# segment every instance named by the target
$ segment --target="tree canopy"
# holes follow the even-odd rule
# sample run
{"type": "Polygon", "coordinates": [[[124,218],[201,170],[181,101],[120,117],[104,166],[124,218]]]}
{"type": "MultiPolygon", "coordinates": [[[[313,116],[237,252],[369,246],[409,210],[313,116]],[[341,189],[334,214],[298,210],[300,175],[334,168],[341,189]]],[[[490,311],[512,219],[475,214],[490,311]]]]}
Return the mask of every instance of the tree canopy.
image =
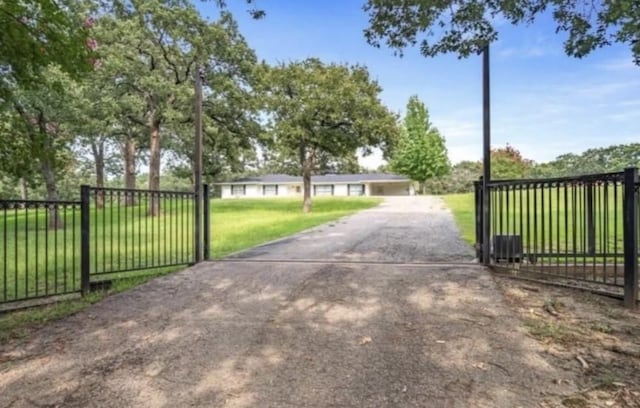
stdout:
{"type": "Polygon", "coordinates": [[[375,145],[381,147],[383,151],[393,144],[398,132],[395,116],[380,102],[379,95],[382,88],[370,78],[366,67],[322,63],[319,59],[312,59],[280,65],[273,68],[264,67],[263,86],[266,108],[269,113],[271,144],[282,157],[296,158],[301,167],[304,184],[304,211],[311,211],[311,175],[317,171],[321,160],[339,160],[354,156],[359,149],[367,155],[375,145]]]}
{"type": "Polygon", "coordinates": [[[56,65],[64,72],[75,76],[90,69],[92,53],[97,45],[89,35],[94,20],[80,8],[80,2],[71,0],[24,0],[20,1],[0,1],[0,75],[0,101],[9,99],[17,87],[35,87],[42,79],[42,69],[50,65],[56,65]]]}
{"type": "Polygon", "coordinates": [[[515,25],[531,23],[548,11],[556,21],[556,31],[568,34],[563,47],[568,55],[581,58],[598,48],[617,43],[629,45],[636,65],[640,65],[640,3],[636,0],[597,1],[587,0],[516,0],[512,1],[460,0],[447,1],[429,0],[368,0],[364,7],[369,17],[369,26],[365,31],[366,41],[375,46],[385,44],[401,53],[404,47],[419,45],[422,55],[433,56],[444,53],[457,53],[461,58],[478,53],[487,45],[498,38],[497,19],[503,19],[515,25]]]}

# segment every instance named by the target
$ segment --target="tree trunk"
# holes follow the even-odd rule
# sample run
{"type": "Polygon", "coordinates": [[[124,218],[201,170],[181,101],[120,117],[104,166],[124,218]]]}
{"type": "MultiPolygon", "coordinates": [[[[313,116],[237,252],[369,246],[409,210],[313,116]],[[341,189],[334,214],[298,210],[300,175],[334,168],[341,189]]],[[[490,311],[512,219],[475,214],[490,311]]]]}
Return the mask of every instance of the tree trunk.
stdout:
{"type": "MultiPolygon", "coordinates": [[[[136,166],[135,161],[137,148],[135,139],[127,135],[123,148],[124,164],[124,175],[125,189],[131,190],[136,188],[136,166]]],[[[135,194],[131,192],[127,192],[125,196],[125,206],[134,206],[136,203],[135,194]]]]}
{"type": "MultiPolygon", "coordinates": [[[[149,120],[150,140],[150,152],[149,175],[149,180],[148,189],[154,191],[160,190],[160,158],[161,154],[160,147],[160,122],[152,115],[149,120]]],[[[160,209],[160,203],[158,195],[152,193],[149,200],[148,216],[155,216],[159,215],[160,209]]]]}
{"type": "Polygon", "coordinates": [[[313,168],[315,164],[315,150],[312,149],[308,156],[306,150],[305,146],[300,146],[300,158],[302,167],[303,185],[303,212],[308,213],[312,211],[311,188],[311,175],[313,168]]]}
{"type": "Polygon", "coordinates": [[[64,227],[62,220],[60,217],[58,206],[55,202],[58,201],[58,195],[56,182],[53,167],[50,162],[49,157],[43,157],[41,160],[41,167],[46,188],[47,194],[47,201],[51,202],[48,206],[49,217],[48,228],[51,229],[60,229],[64,227]]]}
{"type": "Polygon", "coordinates": [[[311,212],[312,208],[311,191],[311,169],[305,165],[303,168],[303,213],[307,213],[311,212]]]}
{"type": "Polygon", "coordinates": [[[24,201],[28,200],[28,191],[26,179],[23,177],[22,176],[19,180],[20,191],[21,199],[24,201]]]}
{"type": "Polygon", "coordinates": [[[104,139],[100,137],[100,139],[91,143],[91,147],[92,153],[94,157],[96,176],[96,207],[101,209],[104,208],[104,166],[104,139]]]}

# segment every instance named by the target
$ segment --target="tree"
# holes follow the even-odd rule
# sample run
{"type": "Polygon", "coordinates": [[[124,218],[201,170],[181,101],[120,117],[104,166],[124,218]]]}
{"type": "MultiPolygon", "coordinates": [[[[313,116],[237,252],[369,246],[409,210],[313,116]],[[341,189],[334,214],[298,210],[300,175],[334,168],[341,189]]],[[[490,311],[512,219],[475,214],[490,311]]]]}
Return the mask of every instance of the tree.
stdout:
{"type": "Polygon", "coordinates": [[[430,179],[442,177],[448,174],[450,170],[450,165],[444,139],[430,121],[428,111],[423,102],[416,96],[410,96],[404,120],[404,127],[390,163],[393,171],[404,175],[420,183],[420,193],[424,193],[425,182],[430,179]]]}
{"type": "MultiPolygon", "coordinates": [[[[96,27],[101,45],[102,67],[114,80],[120,91],[119,100],[130,121],[146,129],[149,140],[149,190],[160,189],[160,176],[162,129],[175,127],[171,133],[176,134],[178,126],[193,122],[193,76],[199,64],[205,71],[216,73],[216,78],[235,77],[249,71],[255,58],[252,51],[246,44],[230,14],[224,12],[219,21],[209,23],[202,17],[192,3],[186,0],[171,1],[167,0],[122,2],[112,14],[97,20],[96,27]]],[[[149,201],[148,215],[157,215],[160,211],[158,198],[154,195],[149,201]]],[[[212,86],[227,86],[226,81],[212,86]]]]}
{"type": "Polygon", "coordinates": [[[525,178],[528,174],[530,169],[533,164],[531,160],[525,159],[517,149],[508,144],[503,148],[491,149],[491,179],[518,179],[525,178]]]}
{"type": "Polygon", "coordinates": [[[452,52],[464,57],[479,53],[485,46],[499,38],[494,22],[499,16],[513,24],[530,23],[547,11],[551,11],[557,25],[556,32],[565,32],[569,35],[564,44],[566,54],[580,58],[598,48],[618,43],[630,46],[636,65],[640,64],[640,5],[636,0],[597,1],[587,0],[531,0],[509,1],[458,0],[448,1],[424,0],[368,0],[364,7],[369,16],[369,26],[365,31],[365,36],[370,45],[379,46],[383,42],[400,52],[405,47],[419,44],[422,55],[429,56],[452,52]]]}
{"type": "Polygon", "coordinates": [[[553,160],[547,163],[537,164],[532,168],[532,172],[535,177],[557,177],[614,172],[619,172],[628,167],[640,167],[640,143],[627,144],[615,145],[606,147],[589,149],[580,154],[576,154],[572,153],[560,155],[553,160]]]}
{"type": "MultiPolygon", "coordinates": [[[[71,163],[69,147],[73,138],[68,130],[63,126],[63,122],[69,95],[68,91],[74,84],[67,75],[59,69],[50,66],[43,73],[43,81],[38,89],[19,89],[13,96],[13,109],[12,122],[9,128],[11,133],[0,134],[0,141],[12,146],[10,155],[12,161],[23,159],[27,163],[35,162],[42,176],[46,189],[46,200],[56,202],[59,198],[57,180],[59,176],[71,163]]],[[[54,229],[63,227],[63,223],[55,207],[50,207],[49,227],[54,229]]],[[[17,177],[23,177],[28,174],[16,173],[17,177]]],[[[27,164],[26,168],[30,172],[34,169],[27,164]]]]}
{"type": "Polygon", "coordinates": [[[317,171],[320,157],[324,155],[338,160],[354,155],[359,148],[370,154],[372,146],[380,146],[384,151],[397,136],[396,117],[379,101],[380,86],[370,78],[366,68],[359,66],[349,66],[323,63],[317,59],[309,59],[265,69],[263,85],[265,94],[265,102],[269,117],[272,145],[284,157],[295,157],[300,165],[304,188],[303,211],[311,212],[311,175],[317,171]]]}

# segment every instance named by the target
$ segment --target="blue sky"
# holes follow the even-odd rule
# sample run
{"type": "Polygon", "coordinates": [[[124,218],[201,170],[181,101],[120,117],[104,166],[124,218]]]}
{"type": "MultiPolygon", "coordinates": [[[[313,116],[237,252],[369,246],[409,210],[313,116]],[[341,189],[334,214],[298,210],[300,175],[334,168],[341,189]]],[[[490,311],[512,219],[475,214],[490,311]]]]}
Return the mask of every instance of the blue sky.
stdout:
{"type": "MultiPolygon", "coordinates": [[[[629,47],[615,46],[600,50],[581,60],[567,57],[563,50],[564,34],[556,34],[553,19],[545,17],[533,25],[515,27],[507,23],[499,25],[500,39],[491,48],[492,90],[492,147],[503,146],[508,143],[519,149],[525,157],[540,162],[548,161],[563,153],[579,153],[589,148],[621,143],[640,142],[640,67],[633,65],[629,47]]],[[[428,106],[432,121],[444,135],[452,162],[480,159],[482,154],[481,75],[481,57],[472,57],[463,61],[452,55],[425,58],[415,49],[406,50],[403,58],[396,57],[388,48],[376,49],[365,42],[363,32],[368,20],[362,9],[363,0],[328,0],[316,1],[286,0],[258,0],[258,6],[268,13],[263,20],[253,20],[244,12],[247,7],[241,0],[229,0],[229,4],[249,45],[256,50],[258,57],[272,63],[318,57],[325,61],[365,65],[384,90],[380,98],[391,110],[403,114],[408,97],[416,93],[428,106]]],[[[215,6],[211,2],[198,5],[205,15],[215,16],[215,6]]],[[[378,154],[361,161],[366,166],[375,167],[381,162],[378,154]]]]}

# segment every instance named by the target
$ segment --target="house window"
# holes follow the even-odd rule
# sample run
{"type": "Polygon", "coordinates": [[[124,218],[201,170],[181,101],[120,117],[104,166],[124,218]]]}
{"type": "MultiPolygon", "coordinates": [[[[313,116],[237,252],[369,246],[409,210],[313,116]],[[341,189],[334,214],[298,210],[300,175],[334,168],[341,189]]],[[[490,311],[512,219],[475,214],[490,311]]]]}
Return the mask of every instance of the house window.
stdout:
{"type": "Polygon", "coordinates": [[[295,188],[295,192],[298,193],[302,192],[301,191],[301,187],[300,186],[296,186],[295,188]]]}
{"type": "Polygon", "coordinates": [[[232,185],[231,188],[231,195],[234,196],[242,196],[246,195],[246,185],[232,185]]]}
{"type": "Polygon", "coordinates": [[[365,194],[365,186],[362,184],[349,184],[348,187],[348,195],[351,196],[361,196],[365,194]]]}
{"type": "Polygon", "coordinates": [[[277,196],[278,194],[278,185],[264,185],[263,188],[263,195],[266,196],[277,196]]]}
{"type": "Polygon", "coordinates": [[[326,184],[328,185],[314,185],[314,195],[333,195],[334,189],[334,185],[330,185],[326,184]]]}

